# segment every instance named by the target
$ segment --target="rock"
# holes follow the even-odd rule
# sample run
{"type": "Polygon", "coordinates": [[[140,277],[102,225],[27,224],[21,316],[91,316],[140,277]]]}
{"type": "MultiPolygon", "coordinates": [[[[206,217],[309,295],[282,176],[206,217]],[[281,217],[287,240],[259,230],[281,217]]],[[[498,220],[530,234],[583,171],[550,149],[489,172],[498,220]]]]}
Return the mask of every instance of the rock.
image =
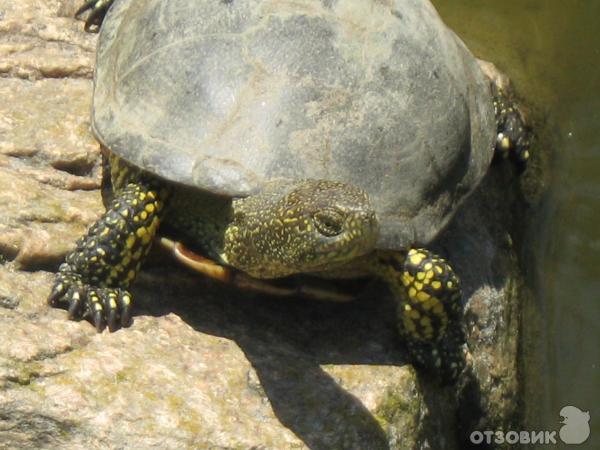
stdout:
{"type": "Polygon", "coordinates": [[[245,449],[346,448],[353,449],[460,448],[469,431],[512,427],[517,419],[520,278],[516,251],[508,235],[520,226],[512,214],[519,203],[514,172],[508,164],[498,164],[434,247],[449,256],[464,284],[469,345],[474,373],[454,388],[417,375],[409,364],[395,329],[393,305],[388,294],[375,284],[361,300],[350,304],[331,304],[289,299],[265,298],[209,282],[157,257],[142,273],[133,289],[137,304],[132,327],[115,332],[97,334],[88,322],[68,322],[64,311],[49,308],[45,303],[56,268],[77,237],[101,214],[99,148],[88,129],[95,36],[84,34],[82,24],[71,19],[78,1],[0,0],[0,97],[6,100],[0,104],[0,309],[0,448],[180,448],[245,449]]]}

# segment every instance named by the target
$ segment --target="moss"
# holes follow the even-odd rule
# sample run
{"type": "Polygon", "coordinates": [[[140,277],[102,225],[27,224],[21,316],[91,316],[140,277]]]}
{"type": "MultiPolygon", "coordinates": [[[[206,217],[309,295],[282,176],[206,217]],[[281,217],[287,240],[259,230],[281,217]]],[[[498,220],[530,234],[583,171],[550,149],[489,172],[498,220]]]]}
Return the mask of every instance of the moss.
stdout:
{"type": "Polygon", "coordinates": [[[165,398],[166,402],[179,418],[177,429],[191,436],[198,436],[206,431],[203,425],[203,421],[200,415],[193,408],[189,408],[185,400],[180,396],[176,395],[172,395],[165,398]]]}
{"type": "MultiPolygon", "coordinates": [[[[138,385],[139,370],[134,367],[128,367],[123,369],[116,373],[114,379],[111,379],[111,383],[115,382],[133,385],[138,385]]],[[[141,390],[137,392],[147,400],[151,402],[156,401],[161,401],[162,399],[156,392],[148,389],[141,390]]]]}
{"type": "Polygon", "coordinates": [[[414,395],[408,395],[404,392],[401,392],[397,389],[389,389],[383,402],[379,404],[375,411],[376,417],[380,423],[382,422],[387,425],[396,423],[400,421],[414,420],[418,417],[421,406],[421,400],[420,396],[414,395]]]}
{"type": "Polygon", "coordinates": [[[7,381],[13,383],[23,386],[34,387],[35,383],[35,379],[40,377],[41,364],[34,362],[17,362],[15,361],[11,368],[11,374],[6,377],[7,381]]]}
{"type": "Polygon", "coordinates": [[[123,370],[120,370],[115,376],[115,380],[118,384],[119,383],[126,381],[129,378],[128,375],[127,371],[123,370]]]}
{"type": "Polygon", "coordinates": [[[387,435],[388,441],[393,448],[397,448],[401,445],[402,448],[416,448],[418,439],[422,434],[422,421],[423,399],[414,383],[403,383],[390,388],[381,402],[374,411],[375,418],[387,435]]]}

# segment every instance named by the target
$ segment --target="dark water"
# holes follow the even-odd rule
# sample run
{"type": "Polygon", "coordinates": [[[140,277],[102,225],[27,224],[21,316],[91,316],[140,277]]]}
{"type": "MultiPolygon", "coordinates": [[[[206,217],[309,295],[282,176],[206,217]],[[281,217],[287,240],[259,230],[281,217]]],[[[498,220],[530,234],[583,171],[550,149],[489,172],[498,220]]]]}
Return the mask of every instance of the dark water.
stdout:
{"type": "Polygon", "coordinates": [[[539,149],[553,154],[544,195],[537,200],[526,234],[526,246],[522,256],[526,267],[527,285],[534,291],[534,298],[526,300],[523,335],[524,355],[524,417],[526,429],[559,430],[560,409],[568,404],[590,412],[591,438],[578,448],[600,448],[600,76],[600,0],[506,0],[499,2],[487,0],[433,0],[448,25],[459,34],[476,55],[494,62],[511,77],[517,90],[543,120],[541,142],[551,140],[555,145],[539,149]],[[540,327],[534,327],[532,317],[538,317],[540,327]]]}

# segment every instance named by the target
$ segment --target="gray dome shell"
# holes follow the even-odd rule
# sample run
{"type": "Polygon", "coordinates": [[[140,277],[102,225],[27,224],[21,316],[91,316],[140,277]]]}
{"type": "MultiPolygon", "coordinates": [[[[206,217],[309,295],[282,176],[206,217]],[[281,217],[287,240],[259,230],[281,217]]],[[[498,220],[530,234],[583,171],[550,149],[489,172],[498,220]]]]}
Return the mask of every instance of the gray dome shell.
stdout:
{"type": "Polygon", "coordinates": [[[357,185],[369,193],[381,222],[379,248],[401,249],[411,244],[428,244],[448,222],[461,202],[478,185],[492,159],[495,125],[489,86],[472,54],[444,24],[427,0],[319,0],[287,1],[263,0],[117,0],[107,15],[99,37],[93,105],[93,128],[101,143],[126,160],[165,179],[230,196],[245,196],[259,191],[265,181],[278,178],[339,180],[357,185]]]}

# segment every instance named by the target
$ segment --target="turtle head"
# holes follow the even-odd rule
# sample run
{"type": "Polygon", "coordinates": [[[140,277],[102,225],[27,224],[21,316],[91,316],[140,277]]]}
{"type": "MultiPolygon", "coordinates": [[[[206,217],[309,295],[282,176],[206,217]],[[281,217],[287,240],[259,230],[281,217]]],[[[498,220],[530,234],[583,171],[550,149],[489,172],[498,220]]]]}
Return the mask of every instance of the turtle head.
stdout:
{"type": "Polygon", "coordinates": [[[275,182],[268,184],[262,192],[256,195],[234,201],[233,219],[226,231],[222,258],[229,264],[254,276],[265,278],[273,278],[299,273],[327,271],[373,250],[378,234],[378,224],[375,212],[367,194],[359,188],[344,183],[324,180],[304,180],[293,182],[275,182]]]}

